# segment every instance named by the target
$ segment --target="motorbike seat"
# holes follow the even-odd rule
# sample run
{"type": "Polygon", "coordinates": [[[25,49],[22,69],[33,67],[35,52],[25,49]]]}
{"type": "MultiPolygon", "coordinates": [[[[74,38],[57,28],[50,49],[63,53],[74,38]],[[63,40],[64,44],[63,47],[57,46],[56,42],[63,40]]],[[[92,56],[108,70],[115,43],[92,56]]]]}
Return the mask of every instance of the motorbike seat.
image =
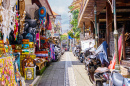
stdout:
{"type": "Polygon", "coordinates": [[[95,73],[103,73],[108,71],[110,70],[106,67],[98,67],[95,71],[95,73]]]}
{"type": "Polygon", "coordinates": [[[118,73],[113,73],[112,78],[114,86],[122,86],[123,84],[124,77],[120,74],[118,73]]]}
{"type": "Polygon", "coordinates": [[[90,55],[89,58],[92,59],[96,58],[96,56],[94,55],[90,55]]]}

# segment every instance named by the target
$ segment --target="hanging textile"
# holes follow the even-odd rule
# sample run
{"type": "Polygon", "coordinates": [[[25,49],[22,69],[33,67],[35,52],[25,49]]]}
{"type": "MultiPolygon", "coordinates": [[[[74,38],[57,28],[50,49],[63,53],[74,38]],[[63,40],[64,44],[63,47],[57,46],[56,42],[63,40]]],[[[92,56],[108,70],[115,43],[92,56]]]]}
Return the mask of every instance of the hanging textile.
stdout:
{"type": "MultiPolygon", "coordinates": [[[[122,35],[121,35],[118,40],[118,50],[119,58],[119,62],[120,62],[122,55],[122,48],[123,50],[122,45],[122,35]]],[[[115,53],[114,56],[108,68],[111,69],[115,69],[116,60],[115,53]]]]}
{"type": "Polygon", "coordinates": [[[47,30],[52,30],[52,24],[51,26],[50,16],[49,18],[49,24],[47,28],[47,30]]]}

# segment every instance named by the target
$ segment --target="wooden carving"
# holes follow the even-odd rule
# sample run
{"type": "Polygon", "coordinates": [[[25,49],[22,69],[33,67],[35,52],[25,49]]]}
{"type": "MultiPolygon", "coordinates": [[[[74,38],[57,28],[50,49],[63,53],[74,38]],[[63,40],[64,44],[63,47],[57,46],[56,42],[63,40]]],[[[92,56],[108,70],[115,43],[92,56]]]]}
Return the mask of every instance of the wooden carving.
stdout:
{"type": "Polygon", "coordinates": [[[24,0],[20,0],[19,10],[20,14],[20,17],[24,17],[23,16],[25,9],[25,1],[24,0]]]}
{"type": "Polygon", "coordinates": [[[20,26],[21,24],[20,29],[20,33],[22,34],[24,28],[24,24],[23,26],[25,20],[25,16],[26,12],[25,11],[25,1],[24,0],[20,0],[19,10],[20,14],[20,26]]]}
{"type": "Polygon", "coordinates": [[[2,0],[0,0],[0,7],[2,4],[2,0]]]}
{"type": "Polygon", "coordinates": [[[9,9],[10,4],[10,0],[3,0],[3,6],[5,9],[9,9]]]}

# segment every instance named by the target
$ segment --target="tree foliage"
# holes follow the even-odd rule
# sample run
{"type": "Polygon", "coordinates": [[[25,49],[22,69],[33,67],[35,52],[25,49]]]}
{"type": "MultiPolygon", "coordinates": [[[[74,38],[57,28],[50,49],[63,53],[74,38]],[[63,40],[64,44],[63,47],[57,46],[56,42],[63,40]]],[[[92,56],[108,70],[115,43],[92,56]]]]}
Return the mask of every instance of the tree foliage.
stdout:
{"type": "MultiPolygon", "coordinates": [[[[73,38],[79,39],[80,37],[80,32],[81,32],[80,28],[77,28],[78,24],[78,18],[79,10],[73,10],[71,11],[72,17],[72,19],[70,23],[72,26],[72,30],[68,32],[68,35],[72,37],[73,38]]],[[[70,10],[74,8],[72,7],[71,5],[69,8],[70,10]]]]}
{"type": "Polygon", "coordinates": [[[60,39],[61,41],[66,40],[67,40],[67,35],[61,35],[60,39]]]}

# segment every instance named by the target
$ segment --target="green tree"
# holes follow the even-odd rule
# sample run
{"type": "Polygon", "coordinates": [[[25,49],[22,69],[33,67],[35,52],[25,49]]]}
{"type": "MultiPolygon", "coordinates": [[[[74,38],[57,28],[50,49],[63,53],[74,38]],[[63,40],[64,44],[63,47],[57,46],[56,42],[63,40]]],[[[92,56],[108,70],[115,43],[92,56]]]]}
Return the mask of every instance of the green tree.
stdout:
{"type": "Polygon", "coordinates": [[[61,41],[66,40],[67,40],[67,35],[61,35],[60,39],[61,41]]]}
{"type": "MultiPolygon", "coordinates": [[[[79,10],[77,9],[78,10],[73,10],[70,12],[72,15],[72,19],[70,23],[72,26],[72,30],[68,31],[68,35],[72,37],[73,38],[80,39],[80,32],[81,32],[80,28],[77,28],[78,24],[78,18],[79,10]]],[[[68,8],[70,9],[70,10],[74,8],[72,6],[68,8]]]]}

